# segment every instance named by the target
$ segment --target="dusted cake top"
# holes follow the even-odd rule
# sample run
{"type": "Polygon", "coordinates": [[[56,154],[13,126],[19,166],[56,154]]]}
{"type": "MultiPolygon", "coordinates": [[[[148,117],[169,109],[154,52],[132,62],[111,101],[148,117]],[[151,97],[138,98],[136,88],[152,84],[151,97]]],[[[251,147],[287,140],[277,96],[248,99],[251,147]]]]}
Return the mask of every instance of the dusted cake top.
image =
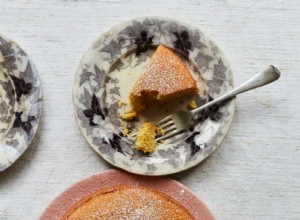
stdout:
{"type": "Polygon", "coordinates": [[[160,45],[156,50],[148,63],[144,72],[137,81],[132,90],[130,96],[131,104],[134,110],[140,111],[149,106],[150,102],[152,105],[164,103],[188,94],[197,94],[199,91],[195,80],[190,73],[188,69],[182,60],[178,56],[165,46],[160,45]]]}
{"type": "Polygon", "coordinates": [[[185,220],[189,220],[193,218],[186,209],[172,198],[154,189],[146,187],[137,186],[135,187],[116,187],[112,189],[103,190],[79,202],[74,208],[70,210],[64,218],[65,220],[86,219],[128,219],[132,220],[137,219],[166,220],[164,219],[185,220]]]}

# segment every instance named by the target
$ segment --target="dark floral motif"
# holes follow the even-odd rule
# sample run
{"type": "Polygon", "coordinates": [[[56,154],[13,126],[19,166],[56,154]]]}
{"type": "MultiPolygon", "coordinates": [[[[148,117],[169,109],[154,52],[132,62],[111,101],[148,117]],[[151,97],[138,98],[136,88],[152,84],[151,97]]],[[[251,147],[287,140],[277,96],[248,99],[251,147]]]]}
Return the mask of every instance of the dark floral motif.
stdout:
{"type": "Polygon", "coordinates": [[[162,32],[164,29],[165,28],[164,25],[167,21],[166,21],[162,19],[151,19],[151,25],[156,26],[159,32],[162,32]]]}
{"type": "Polygon", "coordinates": [[[83,73],[81,74],[80,85],[80,86],[85,82],[90,80],[90,76],[94,75],[91,73],[93,72],[89,72],[87,69],[83,69],[83,73]]]}
{"type": "Polygon", "coordinates": [[[25,95],[30,94],[30,93],[32,89],[32,84],[30,83],[26,83],[24,79],[21,79],[12,75],[10,75],[14,83],[15,89],[17,96],[17,101],[20,101],[20,97],[23,95],[25,95]]]}
{"type": "Polygon", "coordinates": [[[136,39],[140,37],[142,32],[147,33],[148,33],[149,26],[151,25],[151,22],[147,19],[142,22],[141,22],[134,20],[131,25],[128,26],[119,33],[119,35],[124,35],[134,42],[136,39]]]}
{"type": "Polygon", "coordinates": [[[227,69],[224,65],[223,61],[221,60],[223,59],[219,59],[218,64],[215,64],[214,67],[214,77],[220,79],[224,80],[226,76],[225,77],[225,73],[227,69]]]}
{"type": "MultiPolygon", "coordinates": [[[[138,56],[137,58],[138,58],[136,62],[135,66],[137,66],[144,62],[149,58],[152,56],[153,52],[152,50],[148,50],[138,56]]],[[[154,46],[153,47],[154,49],[154,46]]]]}
{"type": "Polygon", "coordinates": [[[111,76],[106,75],[105,83],[119,84],[117,83],[119,83],[119,79],[110,77],[111,76]]]}
{"type": "Polygon", "coordinates": [[[15,56],[14,56],[6,55],[8,56],[3,56],[4,58],[4,62],[0,62],[0,63],[4,69],[5,69],[9,72],[12,72],[17,69],[16,60],[15,56]]]}
{"type": "Polygon", "coordinates": [[[115,87],[111,89],[110,88],[110,93],[113,94],[114,94],[118,96],[120,96],[120,90],[119,92],[120,88],[121,87],[115,87]]]}
{"type": "MultiPolygon", "coordinates": [[[[0,93],[0,123],[4,125],[8,126],[10,121],[12,117],[12,109],[10,105],[8,104],[6,100],[2,99],[2,95],[0,93]]],[[[7,128],[3,128],[1,129],[0,130],[0,134],[5,132],[7,128]]]]}
{"type": "Polygon", "coordinates": [[[13,46],[12,42],[9,42],[4,39],[5,38],[0,37],[0,51],[3,55],[4,56],[11,55],[9,54],[14,54],[15,51],[14,50],[12,47],[13,46]]]}
{"type": "Polygon", "coordinates": [[[19,102],[22,95],[28,95],[34,92],[33,87],[34,89],[32,82],[28,82],[30,77],[28,77],[32,75],[32,68],[30,63],[28,63],[24,72],[20,72],[20,76],[18,77],[15,76],[11,74],[10,76],[13,82],[15,87],[15,91],[17,96],[17,101],[19,102]]]}
{"type": "Polygon", "coordinates": [[[197,132],[192,133],[190,137],[185,140],[186,145],[185,146],[187,153],[188,151],[188,156],[187,156],[185,161],[186,163],[197,159],[197,157],[196,155],[200,154],[198,153],[206,154],[207,151],[208,153],[210,148],[208,143],[196,143],[197,139],[197,135],[198,135],[201,133],[197,131],[197,132]]]}
{"type": "Polygon", "coordinates": [[[118,110],[119,108],[118,101],[115,102],[109,106],[109,108],[105,111],[107,111],[109,116],[110,116],[110,121],[113,125],[118,126],[120,126],[120,122],[118,118],[118,110]]]}
{"type": "MultiPolygon", "coordinates": [[[[130,40],[130,44],[128,47],[128,51],[131,51],[131,49],[135,49],[135,54],[138,59],[136,63],[136,65],[138,65],[143,62],[147,60],[146,59],[152,55],[152,54],[151,50],[155,49],[155,46],[153,45],[154,41],[154,34],[153,34],[149,31],[150,27],[151,27],[155,26],[158,21],[154,21],[149,19],[145,19],[143,22],[135,21],[133,21],[133,25],[127,27],[118,34],[120,35],[124,35],[130,40]]],[[[118,68],[119,70],[124,65],[120,60],[119,62],[114,64],[114,69],[118,68]]],[[[161,23],[158,27],[158,28],[162,28],[161,23]]],[[[128,52],[127,56],[131,54],[129,53],[128,52]]]]}
{"type": "Polygon", "coordinates": [[[109,92],[112,96],[111,95],[111,100],[114,101],[119,100],[120,94],[120,87],[116,85],[119,83],[119,79],[110,77],[111,76],[106,75],[105,82],[106,83],[110,83],[114,85],[113,88],[110,89],[109,92]]]}
{"type": "Polygon", "coordinates": [[[117,134],[113,134],[112,140],[105,135],[101,135],[101,137],[97,137],[93,139],[93,144],[94,144],[99,147],[98,148],[100,152],[108,156],[108,158],[114,162],[114,153],[117,152],[121,153],[125,155],[125,154],[121,146],[121,136],[120,138],[117,134]]]}
{"type": "Polygon", "coordinates": [[[143,166],[143,165],[148,163],[151,162],[151,156],[150,158],[149,154],[146,154],[137,150],[135,150],[134,155],[131,155],[130,160],[138,163],[139,166],[143,166]]]}
{"type": "MultiPolygon", "coordinates": [[[[220,104],[216,104],[214,105],[209,107],[205,109],[201,112],[198,115],[195,121],[195,123],[199,123],[204,121],[209,118],[213,121],[220,121],[218,120],[222,117],[222,113],[218,111],[220,106],[220,104]]],[[[205,104],[201,98],[197,96],[196,99],[197,106],[201,106],[201,105],[205,104]]],[[[208,102],[213,101],[212,97],[209,94],[208,97],[208,102]]]]}
{"type": "Polygon", "coordinates": [[[10,140],[6,141],[6,144],[10,146],[15,147],[19,145],[19,143],[18,139],[8,139],[10,140]]]}
{"type": "Polygon", "coordinates": [[[142,152],[143,151],[139,151],[135,149],[134,150],[133,154],[130,155],[130,159],[128,160],[136,162],[137,161],[140,166],[144,165],[146,162],[150,160],[149,155],[142,152]]]}
{"type": "Polygon", "coordinates": [[[209,64],[213,59],[214,58],[208,55],[206,55],[201,51],[199,51],[197,57],[196,55],[195,60],[199,67],[204,67],[209,68],[209,64]]]}
{"type": "Polygon", "coordinates": [[[21,128],[25,131],[28,136],[29,136],[32,129],[32,125],[31,122],[35,120],[35,116],[28,116],[26,121],[22,121],[22,117],[21,117],[23,113],[22,111],[20,112],[16,112],[15,115],[15,119],[13,125],[14,128],[21,128]]]}
{"type": "Polygon", "coordinates": [[[219,94],[226,78],[225,73],[227,69],[224,65],[223,61],[220,58],[217,65],[216,63],[214,66],[213,79],[211,80],[206,80],[206,82],[209,88],[208,92],[211,94],[219,94]]]}
{"type": "Polygon", "coordinates": [[[101,69],[96,65],[94,65],[95,70],[95,74],[96,74],[94,78],[94,82],[95,80],[98,84],[100,88],[101,87],[101,83],[102,83],[105,76],[105,71],[101,69]]]}
{"type": "Polygon", "coordinates": [[[188,31],[184,30],[185,31],[178,32],[174,32],[172,33],[176,36],[177,40],[174,41],[174,47],[182,52],[187,56],[189,55],[189,49],[190,51],[192,47],[192,43],[191,43],[188,31]]]}
{"type": "Polygon", "coordinates": [[[105,118],[104,114],[103,114],[101,109],[100,106],[99,102],[95,94],[93,94],[91,103],[91,107],[89,109],[83,110],[84,115],[88,118],[89,118],[90,125],[93,126],[97,125],[98,124],[94,123],[94,116],[96,115],[101,116],[102,120],[106,119],[105,118]]]}
{"type": "Polygon", "coordinates": [[[8,81],[9,82],[0,81],[0,84],[3,88],[6,94],[6,97],[9,101],[9,105],[12,106],[13,106],[15,100],[14,97],[14,90],[11,83],[8,81]]]}
{"type": "Polygon", "coordinates": [[[123,63],[121,59],[117,59],[111,66],[109,72],[112,72],[116,70],[120,71],[125,64],[126,63],[123,63]]]}
{"type": "Polygon", "coordinates": [[[121,50],[124,43],[125,43],[124,39],[120,38],[118,41],[114,40],[111,40],[109,44],[104,46],[100,51],[102,52],[106,52],[110,54],[111,55],[111,59],[116,59],[114,58],[118,57],[116,56],[121,54],[121,50]]]}
{"type": "Polygon", "coordinates": [[[134,40],[137,36],[138,37],[142,31],[146,31],[146,32],[148,31],[148,27],[147,25],[143,25],[141,22],[137,21],[134,20],[132,24],[132,25],[127,26],[127,27],[120,32],[119,35],[125,35],[127,38],[127,35],[130,39],[134,40]]]}
{"type": "Polygon", "coordinates": [[[171,22],[167,27],[167,28],[172,35],[171,37],[173,41],[172,42],[175,48],[185,54],[185,57],[188,57],[190,52],[195,51],[195,49],[202,51],[203,48],[207,48],[207,45],[203,39],[202,41],[202,33],[197,30],[192,30],[189,28],[183,25],[179,25],[179,24],[175,22],[171,22]]]}
{"type": "Polygon", "coordinates": [[[221,119],[223,115],[219,110],[220,105],[214,105],[212,106],[211,106],[209,110],[210,112],[209,118],[213,121],[217,122],[221,119]]]}
{"type": "Polygon", "coordinates": [[[193,32],[190,32],[190,40],[192,44],[191,46],[191,50],[194,50],[196,48],[200,49],[207,48],[207,45],[202,42],[200,33],[197,31],[193,32]]]}
{"type": "Polygon", "coordinates": [[[96,137],[92,139],[93,144],[97,146],[99,151],[103,154],[106,155],[107,159],[111,160],[114,164],[114,156],[115,150],[111,147],[109,143],[109,139],[105,136],[101,137],[96,137]]]}
{"type": "Polygon", "coordinates": [[[0,134],[5,132],[9,126],[11,120],[14,113],[13,112],[14,96],[12,95],[13,91],[11,83],[9,81],[7,82],[0,80],[0,123],[6,127],[4,129],[2,125],[0,130],[0,134]],[[4,93],[1,92],[4,90],[4,93]]]}
{"type": "Polygon", "coordinates": [[[156,165],[153,164],[147,164],[147,169],[146,173],[149,174],[153,174],[158,168],[154,166],[156,165]]]}
{"type": "Polygon", "coordinates": [[[86,108],[89,108],[91,104],[92,97],[89,92],[85,87],[82,95],[81,93],[80,102],[83,103],[86,108]]]}
{"type": "Polygon", "coordinates": [[[105,77],[105,72],[102,68],[101,70],[97,65],[94,65],[95,73],[93,76],[94,76],[93,80],[97,83],[99,89],[100,88],[103,86],[103,80],[105,77]]]}
{"type": "Polygon", "coordinates": [[[109,139],[109,142],[112,148],[118,152],[119,152],[125,155],[125,154],[122,149],[120,143],[121,137],[116,134],[113,134],[113,139],[109,139]]]}
{"type": "Polygon", "coordinates": [[[94,126],[91,126],[90,123],[90,118],[86,117],[86,116],[83,111],[82,109],[78,108],[77,110],[78,114],[78,118],[80,118],[81,124],[82,127],[87,129],[86,130],[87,135],[92,135],[93,133],[94,126]]]}
{"type": "Polygon", "coordinates": [[[193,51],[196,47],[198,49],[207,48],[207,46],[201,38],[202,38],[201,33],[197,30],[193,30],[189,28],[184,25],[181,25],[176,22],[171,22],[167,25],[166,26],[167,31],[168,29],[168,34],[172,33],[173,35],[173,44],[177,49],[181,50],[184,54],[188,55],[189,51],[193,51]]]}
{"type": "Polygon", "coordinates": [[[182,161],[180,159],[180,153],[175,151],[174,149],[170,149],[170,147],[167,151],[163,150],[158,150],[158,154],[163,158],[167,158],[166,162],[171,165],[171,166],[175,168],[179,167],[179,166],[182,161]]]}
{"type": "Polygon", "coordinates": [[[120,32],[119,35],[123,35],[123,34],[127,35],[130,39],[136,46],[136,55],[138,56],[142,54],[148,50],[153,42],[154,37],[155,36],[148,33],[149,26],[151,26],[151,21],[148,19],[147,19],[142,23],[138,21],[133,21],[133,25],[131,26],[126,27],[123,31],[120,32]]]}
{"type": "Polygon", "coordinates": [[[6,115],[7,113],[8,115],[9,107],[9,106],[6,102],[2,101],[4,102],[0,102],[0,114],[6,115]]]}
{"type": "Polygon", "coordinates": [[[12,42],[8,42],[3,38],[0,37],[0,51],[2,54],[4,61],[2,62],[0,62],[0,65],[4,68],[9,72],[12,72],[17,69],[16,61],[16,57],[14,55],[15,51],[14,51],[12,42]]]}
{"type": "Polygon", "coordinates": [[[200,148],[200,146],[196,145],[195,141],[195,137],[199,134],[201,133],[199,132],[193,132],[195,133],[191,133],[193,134],[184,141],[188,144],[188,145],[190,149],[190,158],[194,156],[195,156],[196,153],[199,152],[200,148]]]}
{"type": "Polygon", "coordinates": [[[153,40],[154,36],[152,35],[153,36],[148,36],[148,33],[146,31],[142,31],[138,37],[136,38],[135,39],[135,44],[137,45],[136,54],[138,56],[140,55],[149,49],[151,44],[153,43],[153,40]]]}

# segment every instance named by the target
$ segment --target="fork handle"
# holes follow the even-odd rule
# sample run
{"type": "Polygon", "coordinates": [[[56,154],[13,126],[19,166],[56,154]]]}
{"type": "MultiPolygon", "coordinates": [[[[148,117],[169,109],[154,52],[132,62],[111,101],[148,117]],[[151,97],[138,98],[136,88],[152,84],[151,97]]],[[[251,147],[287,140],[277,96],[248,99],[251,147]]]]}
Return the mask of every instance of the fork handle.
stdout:
{"type": "Polygon", "coordinates": [[[244,83],[238,87],[229,92],[222,96],[210,102],[209,102],[202,106],[191,111],[193,115],[203,110],[204,109],[209,107],[217,103],[222,102],[244,92],[263,86],[272,82],[276,80],[280,77],[281,73],[277,66],[270,65],[267,69],[257,74],[244,83]]]}

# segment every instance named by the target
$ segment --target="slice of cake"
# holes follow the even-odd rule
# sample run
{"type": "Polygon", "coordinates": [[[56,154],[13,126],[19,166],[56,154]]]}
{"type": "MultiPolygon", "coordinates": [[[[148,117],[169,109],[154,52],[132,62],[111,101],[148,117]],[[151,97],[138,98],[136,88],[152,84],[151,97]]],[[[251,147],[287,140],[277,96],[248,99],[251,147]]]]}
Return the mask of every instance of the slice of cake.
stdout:
{"type": "Polygon", "coordinates": [[[156,50],[148,63],[144,72],[139,78],[132,89],[129,97],[133,110],[138,112],[143,110],[146,108],[159,105],[168,102],[186,95],[193,95],[198,93],[199,91],[195,80],[182,60],[178,56],[165,46],[160,45],[156,50]]]}

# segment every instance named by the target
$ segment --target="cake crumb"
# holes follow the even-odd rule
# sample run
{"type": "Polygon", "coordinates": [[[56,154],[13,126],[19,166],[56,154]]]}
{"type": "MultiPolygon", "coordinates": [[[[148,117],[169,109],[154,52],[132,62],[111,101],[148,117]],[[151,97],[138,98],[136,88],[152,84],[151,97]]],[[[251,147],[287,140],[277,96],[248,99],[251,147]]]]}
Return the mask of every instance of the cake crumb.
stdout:
{"type": "Polygon", "coordinates": [[[187,105],[190,109],[194,109],[197,108],[197,104],[196,104],[195,100],[192,99],[191,101],[190,99],[187,105]]]}
{"type": "Polygon", "coordinates": [[[119,117],[125,120],[131,120],[137,117],[137,112],[133,110],[126,110],[124,114],[120,114],[120,115],[119,117]]]}
{"type": "Polygon", "coordinates": [[[122,132],[124,136],[128,136],[126,135],[130,132],[129,131],[125,123],[126,122],[121,122],[121,124],[120,124],[122,132]]]}
{"type": "Polygon", "coordinates": [[[123,128],[122,126],[122,131],[124,136],[128,136],[127,135],[129,132],[128,128],[125,126],[123,128]]]}
{"type": "Polygon", "coordinates": [[[165,134],[165,130],[161,128],[157,127],[158,129],[157,130],[157,134],[160,135],[164,135],[165,134]]]}
{"type": "Polygon", "coordinates": [[[126,103],[120,100],[118,103],[118,106],[121,107],[126,105],[126,103]]]}
{"type": "Polygon", "coordinates": [[[155,141],[155,137],[157,133],[158,129],[158,128],[151,123],[149,122],[144,122],[139,130],[137,135],[137,139],[135,145],[136,149],[139,150],[143,151],[145,153],[151,153],[154,151],[156,142],[155,141]]]}

